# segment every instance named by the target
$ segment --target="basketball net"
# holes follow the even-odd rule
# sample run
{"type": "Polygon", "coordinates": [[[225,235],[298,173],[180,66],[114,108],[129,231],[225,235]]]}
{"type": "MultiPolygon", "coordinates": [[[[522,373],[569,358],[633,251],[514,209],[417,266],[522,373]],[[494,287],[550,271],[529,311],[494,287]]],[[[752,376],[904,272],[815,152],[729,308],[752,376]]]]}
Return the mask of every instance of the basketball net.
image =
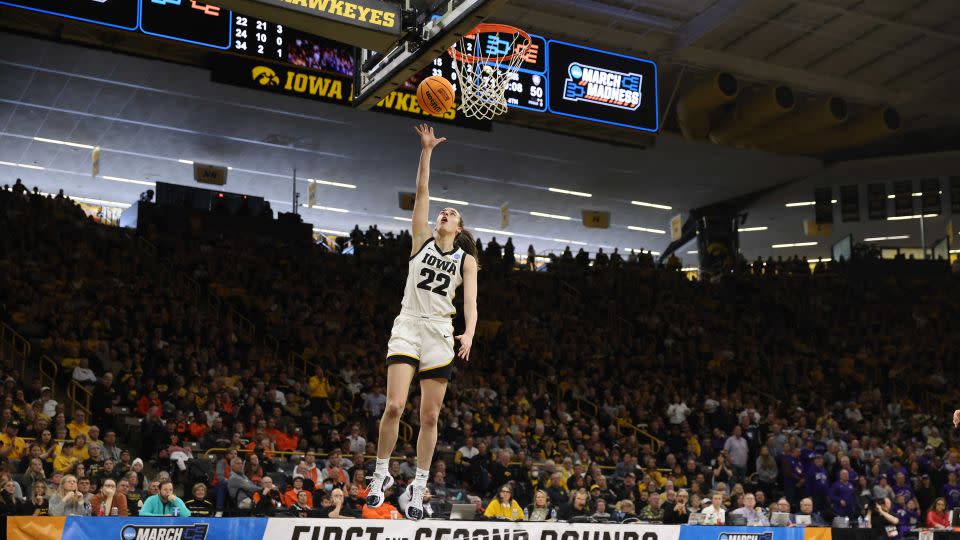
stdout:
{"type": "Polygon", "coordinates": [[[453,81],[459,88],[461,113],[468,117],[485,120],[489,120],[507,112],[508,108],[505,93],[511,82],[518,79],[517,73],[531,43],[529,34],[512,26],[486,23],[477,26],[472,32],[463,36],[448,52],[454,58],[453,67],[458,80],[453,81]],[[482,39],[483,34],[496,34],[495,38],[482,39]],[[487,50],[482,49],[486,42],[487,50]]]}

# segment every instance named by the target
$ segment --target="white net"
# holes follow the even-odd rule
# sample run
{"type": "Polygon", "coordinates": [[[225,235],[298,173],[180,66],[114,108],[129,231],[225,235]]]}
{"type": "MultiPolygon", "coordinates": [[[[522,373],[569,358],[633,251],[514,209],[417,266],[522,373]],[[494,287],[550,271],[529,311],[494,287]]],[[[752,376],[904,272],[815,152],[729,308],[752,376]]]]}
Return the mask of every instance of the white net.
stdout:
{"type": "Polygon", "coordinates": [[[529,36],[518,31],[511,36],[501,31],[493,32],[483,32],[478,29],[475,33],[463,36],[449,54],[454,57],[453,67],[457,77],[456,85],[460,96],[460,112],[466,116],[478,119],[489,120],[508,111],[508,103],[505,95],[510,82],[517,79],[517,73],[531,42],[529,36]],[[484,39],[484,34],[496,33],[497,50],[493,51],[489,50],[491,39],[484,39]],[[488,50],[482,50],[485,44],[488,50]]]}

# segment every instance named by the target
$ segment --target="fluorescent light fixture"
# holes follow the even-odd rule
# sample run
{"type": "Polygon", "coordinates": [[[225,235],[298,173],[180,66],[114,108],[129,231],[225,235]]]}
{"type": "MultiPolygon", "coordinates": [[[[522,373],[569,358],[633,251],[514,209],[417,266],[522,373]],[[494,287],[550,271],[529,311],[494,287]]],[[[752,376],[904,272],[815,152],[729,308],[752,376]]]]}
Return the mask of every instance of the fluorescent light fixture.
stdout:
{"type": "Polygon", "coordinates": [[[894,240],[900,240],[909,239],[909,235],[898,235],[900,236],[878,237],[864,238],[864,242],[874,242],[894,240]]]}
{"type": "Polygon", "coordinates": [[[312,206],[308,204],[302,204],[302,206],[308,208],[317,210],[321,210],[339,213],[350,213],[350,210],[345,209],[315,205],[312,206]]]}
{"type": "Polygon", "coordinates": [[[960,253],[960,249],[953,249],[948,252],[950,253],[960,253]]]}
{"type": "Polygon", "coordinates": [[[740,228],[739,227],[738,232],[753,232],[764,231],[768,230],[768,227],[764,226],[758,226],[756,227],[750,227],[740,228]]]}
{"type": "Polygon", "coordinates": [[[694,271],[698,272],[700,268],[696,267],[685,267],[680,269],[682,270],[680,271],[687,272],[694,272],[694,271]]]}
{"type": "Polygon", "coordinates": [[[189,165],[193,165],[194,163],[193,161],[189,160],[181,159],[176,160],[180,163],[189,165]]]}
{"type": "Polygon", "coordinates": [[[667,231],[662,230],[643,227],[635,226],[628,226],[627,228],[634,231],[645,232],[657,234],[665,234],[667,231]]]}
{"type": "Polygon", "coordinates": [[[569,190],[558,188],[551,187],[547,189],[552,192],[575,196],[589,198],[593,195],[589,193],[569,190]]]}
{"type": "Polygon", "coordinates": [[[337,187],[352,189],[356,189],[357,187],[356,185],[344,183],[323,180],[315,179],[307,179],[307,182],[330,186],[337,187]]]}
{"type": "Polygon", "coordinates": [[[691,254],[695,255],[699,253],[698,252],[697,250],[691,250],[686,252],[688,253],[686,254],[691,254]]]}
{"type": "Polygon", "coordinates": [[[650,253],[652,255],[658,256],[662,253],[653,251],[645,250],[642,248],[627,248],[626,252],[627,251],[631,251],[629,252],[637,253],[643,251],[650,253]]]}
{"type": "Polygon", "coordinates": [[[38,170],[45,170],[45,167],[27,164],[20,163],[16,165],[23,168],[38,170]]]}
{"type": "Polygon", "coordinates": [[[436,197],[431,196],[430,199],[431,201],[440,202],[464,206],[469,206],[469,203],[465,201],[459,200],[436,197]]]}
{"type": "Polygon", "coordinates": [[[587,243],[583,242],[564,239],[554,238],[553,241],[556,242],[565,244],[569,244],[583,246],[589,245],[587,243]]]}
{"type": "Polygon", "coordinates": [[[830,262],[833,260],[830,258],[820,258],[818,259],[808,259],[808,263],[816,263],[821,262],[823,263],[830,262]]]}
{"type": "Polygon", "coordinates": [[[922,192],[913,192],[912,195],[914,197],[920,197],[922,196],[922,192]]]}
{"type": "Polygon", "coordinates": [[[142,185],[149,186],[154,186],[157,184],[154,182],[124,178],[104,175],[103,174],[100,178],[111,181],[126,183],[142,185]]]}
{"type": "Polygon", "coordinates": [[[481,232],[491,234],[495,234],[507,236],[512,236],[516,234],[512,232],[507,231],[490,229],[478,227],[475,227],[473,230],[477,232],[481,232]]]}
{"type": "Polygon", "coordinates": [[[395,220],[408,222],[412,222],[412,218],[404,217],[400,217],[394,216],[393,219],[395,220]]]}
{"type": "Polygon", "coordinates": [[[913,219],[930,218],[934,218],[939,216],[939,214],[925,214],[923,215],[897,216],[888,217],[887,220],[891,221],[908,220],[913,219]]]}
{"type": "Polygon", "coordinates": [[[815,201],[804,201],[802,202],[785,203],[785,207],[791,208],[796,207],[814,206],[816,204],[815,201]]]}
{"type": "Polygon", "coordinates": [[[322,233],[330,235],[341,236],[349,236],[350,232],[341,231],[326,229],[314,228],[313,231],[322,233]]]}
{"type": "Polygon", "coordinates": [[[815,246],[818,245],[818,242],[802,242],[798,243],[775,244],[770,247],[777,249],[786,248],[815,246]]]}
{"type": "Polygon", "coordinates": [[[572,219],[571,217],[538,212],[530,211],[529,214],[533,216],[540,217],[549,218],[558,220],[571,221],[572,219]]]}
{"type": "Polygon", "coordinates": [[[671,206],[653,203],[646,202],[642,201],[632,200],[631,204],[638,206],[641,206],[653,208],[665,210],[672,210],[671,206]]]}
{"type": "Polygon", "coordinates": [[[40,137],[33,137],[33,140],[40,142],[67,146],[72,147],[87,149],[91,149],[95,148],[94,146],[53,139],[49,139],[40,137]]]}

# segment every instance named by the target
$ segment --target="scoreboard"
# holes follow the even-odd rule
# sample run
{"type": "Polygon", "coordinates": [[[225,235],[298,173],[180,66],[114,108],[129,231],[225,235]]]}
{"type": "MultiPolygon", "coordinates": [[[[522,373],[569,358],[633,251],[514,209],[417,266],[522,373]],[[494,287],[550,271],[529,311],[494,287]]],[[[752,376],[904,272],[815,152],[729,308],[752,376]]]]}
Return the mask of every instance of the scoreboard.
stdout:
{"type": "MultiPolygon", "coordinates": [[[[355,47],[197,0],[0,0],[0,4],[177,41],[308,70],[352,78],[355,70],[355,47]]],[[[558,41],[531,34],[531,43],[516,74],[512,75],[506,90],[505,98],[509,107],[565,116],[638,130],[655,132],[659,131],[658,66],[652,61],[558,41]]],[[[489,33],[464,42],[466,52],[475,56],[496,57],[509,54],[513,36],[489,33]]],[[[443,54],[399,88],[400,92],[412,94],[421,80],[432,75],[444,76],[459,90],[453,57],[443,54]]]]}

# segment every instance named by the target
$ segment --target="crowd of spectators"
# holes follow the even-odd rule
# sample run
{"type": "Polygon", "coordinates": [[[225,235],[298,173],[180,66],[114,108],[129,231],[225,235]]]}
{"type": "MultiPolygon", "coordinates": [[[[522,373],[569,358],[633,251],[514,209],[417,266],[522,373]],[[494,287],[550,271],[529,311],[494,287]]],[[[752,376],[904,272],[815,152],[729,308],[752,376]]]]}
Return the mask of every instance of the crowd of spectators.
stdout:
{"type": "MultiPolygon", "coordinates": [[[[945,413],[956,397],[958,336],[948,326],[960,313],[960,290],[953,277],[863,279],[838,273],[739,273],[710,284],[690,280],[644,254],[539,273],[511,263],[513,248],[487,242],[481,261],[477,357],[456,369],[441,416],[440,442],[430,483],[429,514],[445,516],[454,502],[470,502],[490,518],[548,520],[635,520],[685,523],[695,511],[714,524],[737,514],[753,525],[785,512],[793,523],[828,523],[837,515],[859,523],[865,512],[897,516],[903,532],[914,526],[943,524],[943,510],[960,506],[960,452],[945,413]],[[872,505],[889,498],[887,511],[872,505]]],[[[4,320],[61,363],[64,380],[91,387],[94,396],[90,414],[68,408],[59,385],[56,393],[7,363],[1,376],[0,499],[5,514],[210,514],[219,511],[274,515],[395,518],[414,470],[411,440],[400,444],[390,471],[397,481],[388,503],[376,510],[363,507],[377,422],[385,404],[383,348],[400,300],[410,236],[355,231],[350,256],[246,235],[171,236],[157,230],[141,231],[165,258],[254,320],[260,335],[246,336],[174,287],[173,278],[126,232],[85,219],[68,198],[39,196],[18,188],[0,190],[0,291],[4,320]],[[276,349],[263,345],[265,335],[281,345],[276,349]],[[291,351],[300,363],[280,361],[291,351]]],[[[404,418],[417,433],[416,389],[404,418]]]]}

